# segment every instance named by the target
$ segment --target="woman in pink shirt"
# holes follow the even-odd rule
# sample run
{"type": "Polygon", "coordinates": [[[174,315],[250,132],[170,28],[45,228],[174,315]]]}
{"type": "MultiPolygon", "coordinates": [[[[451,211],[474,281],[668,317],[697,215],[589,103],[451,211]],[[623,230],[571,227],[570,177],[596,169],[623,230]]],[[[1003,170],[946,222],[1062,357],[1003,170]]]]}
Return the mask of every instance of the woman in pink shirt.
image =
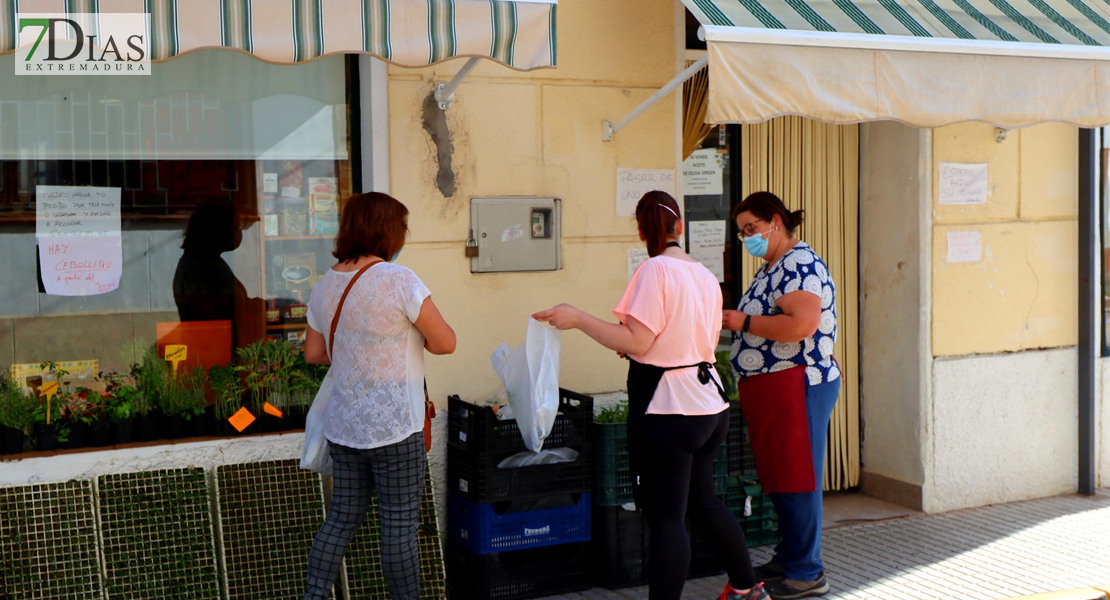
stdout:
{"type": "Polygon", "coordinates": [[[684,521],[688,512],[695,525],[711,541],[730,577],[722,600],[764,600],[768,597],[756,580],[742,529],[725,504],[716,496],[712,464],[728,432],[729,416],[727,400],[713,365],[722,320],[722,296],[716,276],[682,250],[683,226],[677,202],[667,193],[656,191],[644,195],[635,210],[641,239],[646,243],[650,258],[639,267],[613,312],[621,323],[609,323],[566,304],[533,315],[538,320],[548,322],[560,329],[578,329],[606,347],[629,359],[629,453],[637,506],[643,510],[650,526],[650,600],[680,600],[689,569],[690,547],[684,521]]]}

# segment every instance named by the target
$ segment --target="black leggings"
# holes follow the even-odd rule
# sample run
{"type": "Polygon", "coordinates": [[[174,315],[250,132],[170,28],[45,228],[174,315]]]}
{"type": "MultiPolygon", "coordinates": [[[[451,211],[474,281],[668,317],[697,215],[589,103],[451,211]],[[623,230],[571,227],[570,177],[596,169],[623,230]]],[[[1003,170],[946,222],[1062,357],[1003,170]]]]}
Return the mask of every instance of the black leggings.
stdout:
{"type": "Polygon", "coordinates": [[[651,474],[648,492],[651,500],[646,515],[650,529],[650,551],[649,600],[680,600],[690,564],[690,545],[684,521],[688,513],[695,527],[709,540],[722,564],[726,568],[732,585],[738,589],[751,588],[755,583],[755,576],[743,531],[737,520],[721,499],[716,496],[713,473],[713,462],[727,435],[730,411],[726,410],[717,415],[703,416],[664,415],[647,414],[643,420],[646,445],[647,466],[651,474]]]}

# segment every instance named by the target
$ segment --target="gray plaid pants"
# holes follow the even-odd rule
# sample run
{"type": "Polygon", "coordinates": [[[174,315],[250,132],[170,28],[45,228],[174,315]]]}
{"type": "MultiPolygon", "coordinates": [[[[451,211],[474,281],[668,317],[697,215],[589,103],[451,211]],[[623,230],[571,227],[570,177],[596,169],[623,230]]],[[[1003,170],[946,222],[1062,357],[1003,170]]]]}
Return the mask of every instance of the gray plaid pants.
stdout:
{"type": "Polygon", "coordinates": [[[324,600],[333,586],[340,569],[347,547],[366,517],[373,493],[376,487],[382,527],[381,551],[383,571],[393,600],[419,600],[420,568],[417,537],[426,460],[423,432],[418,432],[400,443],[368,450],[360,450],[329,443],[329,449],[333,464],[333,498],[324,523],[316,536],[309,556],[305,600],[324,600]]]}

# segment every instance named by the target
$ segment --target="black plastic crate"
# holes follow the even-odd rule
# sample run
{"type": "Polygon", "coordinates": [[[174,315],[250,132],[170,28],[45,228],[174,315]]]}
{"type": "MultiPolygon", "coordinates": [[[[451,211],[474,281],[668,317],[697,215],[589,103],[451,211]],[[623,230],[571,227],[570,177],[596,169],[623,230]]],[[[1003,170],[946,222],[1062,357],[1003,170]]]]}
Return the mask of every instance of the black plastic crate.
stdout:
{"type": "Polygon", "coordinates": [[[590,542],[583,542],[483,555],[474,554],[448,542],[445,559],[448,593],[450,600],[521,600],[586,590],[591,587],[590,568],[590,542]]]}
{"type": "Polygon", "coordinates": [[[447,475],[449,492],[478,503],[491,503],[512,500],[524,500],[554,495],[587,493],[593,490],[593,465],[591,448],[587,446],[579,449],[579,457],[574,462],[505,469],[499,469],[476,452],[449,448],[447,475]]]}
{"type": "Polygon", "coordinates": [[[728,475],[731,477],[752,475],[756,473],[748,429],[739,402],[730,402],[730,420],[726,443],[728,454],[728,475]]]}
{"type": "Polygon", "coordinates": [[[551,495],[588,493],[592,491],[594,474],[592,434],[593,422],[593,401],[591,397],[560,389],[560,410],[551,433],[544,443],[544,449],[567,447],[577,450],[579,454],[574,462],[507,469],[499,469],[498,464],[508,457],[527,450],[515,420],[498,421],[490,407],[477,406],[451,396],[449,402],[448,490],[473,502],[486,503],[537,498],[551,495]]]}
{"type": "Polygon", "coordinates": [[[595,506],[593,516],[593,561],[595,572],[595,582],[599,585],[611,589],[647,584],[647,551],[649,540],[649,531],[642,513],[625,510],[618,506],[595,506]]]}
{"type": "MultiPolygon", "coordinates": [[[[504,458],[526,450],[520,431],[515,420],[499,420],[490,406],[480,406],[463,401],[457,396],[451,396],[449,400],[448,441],[450,448],[476,452],[483,456],[488,466],[494,467],[504,458]]],[[[543,448],[550,449],[565,447],[579,448],[591,443],[594,401],[591,397],[560,388],[560,407],[551,432],[544,441],[543,448]]]]}

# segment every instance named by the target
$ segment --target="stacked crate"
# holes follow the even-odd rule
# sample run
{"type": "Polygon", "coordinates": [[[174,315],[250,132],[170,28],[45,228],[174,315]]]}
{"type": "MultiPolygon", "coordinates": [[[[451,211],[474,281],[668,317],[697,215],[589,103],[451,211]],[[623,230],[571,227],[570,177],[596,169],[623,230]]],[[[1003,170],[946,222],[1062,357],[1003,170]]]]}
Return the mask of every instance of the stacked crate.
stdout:
{"type": "Polygon", "coordinates": [[[491,408],[467,403],[456,397],[449,398],[448,445],[448,519],[449,537],[446,556],[447,580],[452,599],[465,600],[519,600],[587,589],[590,585],[589,551],[591,534],[593,469],[593,398],[560,389],[560,409],[551,432],[544,442],[544,450],[571,448],[579,453],[573,462],[500,469],[500,462],[526,450],[516,420],[500,420],[491,408]]]}
{"type": "MultiPolygon", "coordinates": [[[[646,584],[647,580],[648,530],[642,514],[634,509],[627,448],[627,423],[594,423],[596,460],[595,501],[593,524],[595,581],[604,587],[617,588],[646,584]]],[[[769,499],[759,488],[745,425],[739,403],[730,402],[730,427],[726,443],[722,445],[714,465],[714,474],[717,494],[724,499],[743,527],[751,547],[777,541],[777,523],[769,499]],[[756,513],[749,513],[754,503],[756,513]]],[[[723,571],[709,542],[695,529],[690,527],[691,559],[689,576],[693,578],[718,574],[723,571]]]]}

